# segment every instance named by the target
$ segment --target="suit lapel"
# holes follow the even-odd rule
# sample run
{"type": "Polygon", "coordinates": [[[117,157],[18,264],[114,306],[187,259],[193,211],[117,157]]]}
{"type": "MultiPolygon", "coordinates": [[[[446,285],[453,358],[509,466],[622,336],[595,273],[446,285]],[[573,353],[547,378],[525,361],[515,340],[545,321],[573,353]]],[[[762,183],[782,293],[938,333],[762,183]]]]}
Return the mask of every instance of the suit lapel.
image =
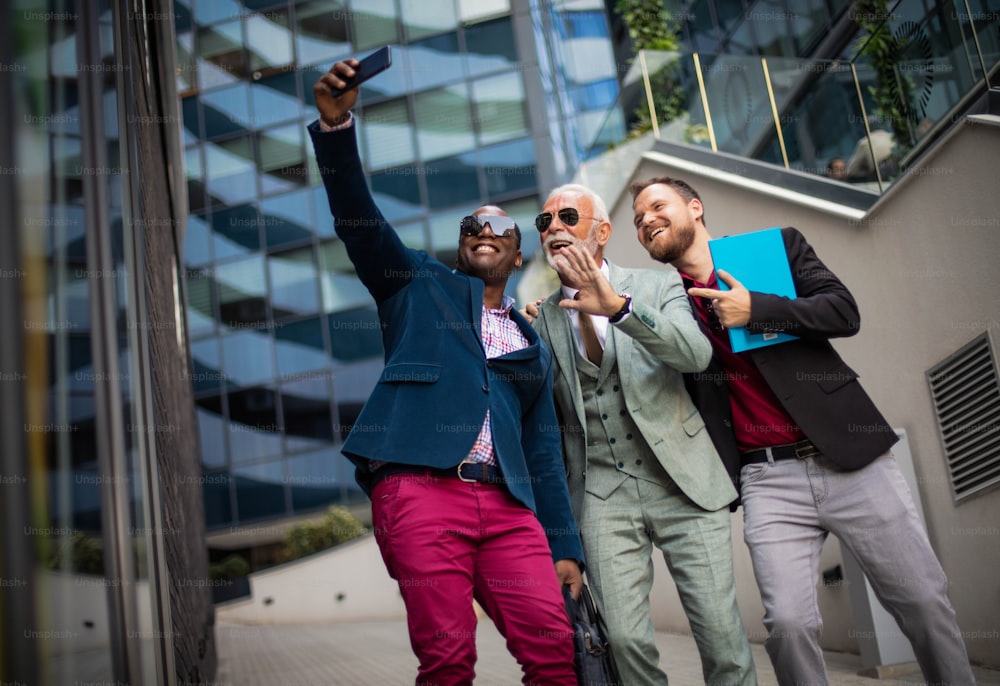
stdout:
{"type": "Polygon", "coordinates": [[[541,311],[544,315],[542,320],[548,332],[548,338],[554,357],[558,363],[560,373],[571,392],[575,411],[581,426],[586,426],[584,413],[582,392],[579,382],[576,366],[576,361],[577,348],[568,313],[557,305],[562,296],[561,290],[557,290],[554,294],[541,304],[541,311]]]}
{"type": "MultiPolygon", "coordinates": [[[[618,331],[616,326],[609,323],[606,339],[604,356],[602,362],[599,383],[603,383],[615,362],[618,362],[618,371],[619,377],[624,377],[628,371],[633,345],[630,337],[618,331]]],[[[609,272],[611,284],[618,293],[631,291],[632,283],[632,277],[630,273],[624,272],[609,261],[609,272]]]]}

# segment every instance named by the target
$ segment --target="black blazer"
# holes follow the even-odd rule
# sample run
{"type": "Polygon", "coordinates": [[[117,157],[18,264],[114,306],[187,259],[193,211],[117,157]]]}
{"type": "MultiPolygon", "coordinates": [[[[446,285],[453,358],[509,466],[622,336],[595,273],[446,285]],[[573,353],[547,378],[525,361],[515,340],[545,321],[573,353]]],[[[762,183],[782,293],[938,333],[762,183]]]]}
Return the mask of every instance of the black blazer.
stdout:
{"type": "MultiPolygon", "coordinates": [[[[899,439],[858,381],[858,376],[842,359],[829,342],[830,338],[851,336],[859,332],[860,318],[856,303],[847,288],[819,259],[802,234],[795,228],[783,228],[782,233],[797,295],[795,299],[751,291],[751,321],[746,328],[752,332],[780,331],[799,336],[797,340],[748,351],[748,355],[784,408],[813,444],[828,458],[845,469],[860,469],[885,452],[899,439]]],[[[685,385],[704,418],[710,434],[738,490],[740,458],[735,440],[726,371],[715,356],[705,372],[685,375],[685,385]]]]}

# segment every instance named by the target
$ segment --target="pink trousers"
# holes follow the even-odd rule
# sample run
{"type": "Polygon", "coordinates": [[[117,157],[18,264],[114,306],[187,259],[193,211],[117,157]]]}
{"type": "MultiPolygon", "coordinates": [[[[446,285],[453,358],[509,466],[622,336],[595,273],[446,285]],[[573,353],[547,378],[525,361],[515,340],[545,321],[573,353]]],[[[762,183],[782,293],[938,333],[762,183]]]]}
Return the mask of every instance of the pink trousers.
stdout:
{"type": "Polygon", "coordinates": [[[411,645],[420,662],[417,686],[465,686],[473,683],[476,654],[475,640],[477,619],[471,601],[477,600],[506,639],[508,649],[523,668],[523,684],[576,686],[571,632],[551,554],[544,532],[534,513],[512,497],[503,486],[464,482],[456,478],[413,474],[395,474],[377,483],[372,493],[374,533],[389,574],[397,581],[406,607],[411,645]]]}

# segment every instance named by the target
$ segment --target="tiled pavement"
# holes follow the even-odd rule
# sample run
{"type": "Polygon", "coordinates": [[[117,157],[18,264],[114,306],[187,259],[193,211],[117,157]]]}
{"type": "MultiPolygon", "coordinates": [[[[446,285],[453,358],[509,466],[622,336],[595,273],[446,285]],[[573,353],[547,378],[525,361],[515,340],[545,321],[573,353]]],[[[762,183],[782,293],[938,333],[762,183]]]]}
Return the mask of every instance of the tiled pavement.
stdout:
{"type": "MultiPolygon", "coordinates": [[[[409,647],[405,621],[295,625],[245,625],[221,623],[216,632],[220,664],[215,686],[406,686],[414,683],[417,663],[409,647]]],[[[480,619],[476,686],[513,686],[520,683],[520,669],[507,652],[503,641],[490,620],[480,619]]],[[[669,676],[671,686],[694,686],[703,684],[696,647],[690,637],[658,632],[657,641],[662,665],[669,676]]],[[[861,659],[856,655],[827,652],[826,658],[832,686],[904,686],[924,683],[918,673],[895,679],[878,680],[857,676],[861,659]]],[[[773,671],[762,646],[755,643],[752,647],[760,686],[776,686],[773,671]]],[[[1000,671],[976,669],[978,686],[1000,686],[1000,671]]]]}

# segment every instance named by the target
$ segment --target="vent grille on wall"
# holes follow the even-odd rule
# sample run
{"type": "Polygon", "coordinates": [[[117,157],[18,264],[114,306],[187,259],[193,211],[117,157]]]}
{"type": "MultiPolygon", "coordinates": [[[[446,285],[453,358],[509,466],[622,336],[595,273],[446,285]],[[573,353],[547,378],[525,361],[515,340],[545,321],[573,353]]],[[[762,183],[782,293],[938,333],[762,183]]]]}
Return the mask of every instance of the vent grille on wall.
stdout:
{"type": "Polygon", "coordinates": [[[1000,386],[992,336],[987,331],[926,372],[956,503],[1000,483],[1000,386]]]}

